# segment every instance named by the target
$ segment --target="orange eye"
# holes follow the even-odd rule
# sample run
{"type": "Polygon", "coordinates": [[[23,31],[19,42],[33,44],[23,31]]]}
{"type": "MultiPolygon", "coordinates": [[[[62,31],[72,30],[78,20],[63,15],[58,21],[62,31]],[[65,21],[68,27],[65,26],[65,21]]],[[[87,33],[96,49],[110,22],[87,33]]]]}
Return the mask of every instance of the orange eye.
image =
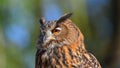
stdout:
{"type": "Polygon", "coordinates": [[[56,28],[51,32],[55,35],[58,35],[60,33],[61,29],[62,28],[56,28]]]}

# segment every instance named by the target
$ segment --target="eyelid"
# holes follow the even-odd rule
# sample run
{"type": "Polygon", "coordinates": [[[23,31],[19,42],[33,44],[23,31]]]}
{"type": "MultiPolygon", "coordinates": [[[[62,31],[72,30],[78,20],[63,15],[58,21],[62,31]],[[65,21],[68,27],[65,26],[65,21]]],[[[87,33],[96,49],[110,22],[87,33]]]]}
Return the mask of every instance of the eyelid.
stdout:
{"type": "Polygon", "coordinates": [[[58,30],[63,30],[59,27],[55,28],[58,30]]]}

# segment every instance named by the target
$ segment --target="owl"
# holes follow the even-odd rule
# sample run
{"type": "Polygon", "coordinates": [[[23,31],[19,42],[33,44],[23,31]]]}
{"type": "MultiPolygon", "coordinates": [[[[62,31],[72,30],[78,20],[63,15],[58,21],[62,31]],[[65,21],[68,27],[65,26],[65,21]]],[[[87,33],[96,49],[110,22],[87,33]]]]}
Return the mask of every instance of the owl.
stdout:
{"type": "Polygon", "coordinates": [[[72,13],[67,13],[65,14],[58,19],[53,21],[47,21],[43,18],[40,19],[40,34],[37,41],[37,48],[35,64],[35,68],[101,68],[101,66],[100,64],[93,54],[89,53],[85,48],[84,41],[84,37],[83,35],[77,26],[69,19],[72,15],[72,13]]]}

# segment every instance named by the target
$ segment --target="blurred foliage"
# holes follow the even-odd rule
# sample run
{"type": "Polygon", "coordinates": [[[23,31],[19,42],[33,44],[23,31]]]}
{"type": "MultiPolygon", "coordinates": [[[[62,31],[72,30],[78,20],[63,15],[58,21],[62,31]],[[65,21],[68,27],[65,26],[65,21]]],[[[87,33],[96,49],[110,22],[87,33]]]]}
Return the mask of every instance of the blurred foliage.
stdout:
{"type": "MultiPolygon", "coordinates": [[[[116,25],[114,25],[113,16],[113,11],[112,7],[111,0],[66,0],[0,0],[0,68],[34,68],[35,61],[36,43],[37,38],[39,34],[39,19],[40,17],[44,17],[48,20],[54,20],[58,18],[63,14],[69,12],[73,12],[74,14],[71,18],[74,23],[80,28],[85,37],[85,42],[87,50],[93,53],[98,59],[104,67],[108,66],[110,65],[105,64],[105,61],[106,57],[109,53],[108,47],[112,47],[111,42],[111,41],[115,40],[113,38],[114,32],[116,25]]],[[[116,68],[119,68],[119,62],[116,66],[118,65],[118,67],[116,68]]],[[[112,67],[110,68],[115,68],[113,67],[112,67]]]]}

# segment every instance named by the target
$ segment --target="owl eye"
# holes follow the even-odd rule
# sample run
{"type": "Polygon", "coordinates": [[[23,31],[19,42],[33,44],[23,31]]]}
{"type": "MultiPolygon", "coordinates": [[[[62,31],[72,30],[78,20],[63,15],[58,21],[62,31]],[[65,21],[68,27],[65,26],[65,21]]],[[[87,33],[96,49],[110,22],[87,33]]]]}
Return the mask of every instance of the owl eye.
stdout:
{"type": "Polygon", "coordinates": [[[55,35],[58,35],[60,33],[61,29],[62,28],[58,27],[53,30],[52,29],[52,33],[55,35]]]}

